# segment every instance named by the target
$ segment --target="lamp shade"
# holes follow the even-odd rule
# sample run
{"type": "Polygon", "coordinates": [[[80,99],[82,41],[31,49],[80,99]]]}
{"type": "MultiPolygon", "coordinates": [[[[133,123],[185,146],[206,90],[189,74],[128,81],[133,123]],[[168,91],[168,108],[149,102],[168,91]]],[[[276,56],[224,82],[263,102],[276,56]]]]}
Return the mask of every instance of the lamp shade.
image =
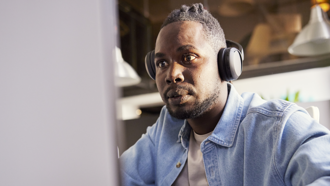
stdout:
{"type": "Polygon", "coordinates": [[[299,56],[312,56],[330,53],[330,24],[328,18],[319,6],[316,6],[311,9],[311,13],[309,22],[302,30],[295,39],[292,45],[288,49],[288,53],[299,56]]]}
{"type": "Polygon", "coordinates": [[[117,47],[116,48],[116,64],[115,62],[117,85],[121,87],[135,85],[133,84],[138,84],[141,80],[141,79],[132,67],[126,62],[124,60],[122,56],[121,50],[117,47]]]}

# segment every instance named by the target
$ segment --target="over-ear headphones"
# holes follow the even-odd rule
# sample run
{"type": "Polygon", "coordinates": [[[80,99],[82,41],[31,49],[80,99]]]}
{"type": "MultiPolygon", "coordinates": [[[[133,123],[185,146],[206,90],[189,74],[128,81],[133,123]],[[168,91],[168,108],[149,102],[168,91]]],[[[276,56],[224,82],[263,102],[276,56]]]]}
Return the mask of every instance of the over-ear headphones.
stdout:
{"type": "MultiPolygon", "coordinates": [[[[218,53],[218,68],[221,79],[227,81],[236,80],[241,75],[242,71],[244,56],[244,54],[243,49],[241,45],[235,42],[228,40],[226,40],[227,48],[222,48],[218,53]]],[[[154,54],[155,56],[154,50],[153,50],[146,55],[145,60],[145,64],[147,72],[151,78],[155,80],[156,70],[154,59],[154,54]]]]}

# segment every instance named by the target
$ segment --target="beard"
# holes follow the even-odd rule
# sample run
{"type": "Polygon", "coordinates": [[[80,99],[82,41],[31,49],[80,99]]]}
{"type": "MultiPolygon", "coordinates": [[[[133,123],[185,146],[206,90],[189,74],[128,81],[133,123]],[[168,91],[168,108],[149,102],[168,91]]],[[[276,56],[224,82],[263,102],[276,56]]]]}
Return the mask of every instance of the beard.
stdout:
{"type": "Polygon", "coordinates": [[[220,94],[220,87],[218,86],[217,85],[214,91],[213,90],[214,93],[207,98],[202,101],[200,101],[196,100],[194,104],[189,108],[184,108],[184,105],[180,106],[177,107],[179,107],[175,112],[174,110],[169,103],[166,103],[166,106],[171,116],[172,116],[178,119],[189,119],[196,118],[202,115],[206,112],[211,109],[212,105],[214,105],[216,102],[220,94]]]}

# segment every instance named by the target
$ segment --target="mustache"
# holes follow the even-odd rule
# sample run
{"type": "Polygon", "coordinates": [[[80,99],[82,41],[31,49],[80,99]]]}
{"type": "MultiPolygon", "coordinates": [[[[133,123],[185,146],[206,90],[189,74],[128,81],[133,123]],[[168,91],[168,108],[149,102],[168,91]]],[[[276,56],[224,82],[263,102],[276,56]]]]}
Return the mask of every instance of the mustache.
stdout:
{"type": "Polygon", "coordinates": [[[169,87],[165,90],[163,95],[165,99],[167,96],[169,91],[174,90],[176,92],[187,91],[189,95],[190,94],[192,95],[196,94],[196,91],[192,88],[190,86],[184,85],[178,85],[174,86],[171,86],[169,87]]]}

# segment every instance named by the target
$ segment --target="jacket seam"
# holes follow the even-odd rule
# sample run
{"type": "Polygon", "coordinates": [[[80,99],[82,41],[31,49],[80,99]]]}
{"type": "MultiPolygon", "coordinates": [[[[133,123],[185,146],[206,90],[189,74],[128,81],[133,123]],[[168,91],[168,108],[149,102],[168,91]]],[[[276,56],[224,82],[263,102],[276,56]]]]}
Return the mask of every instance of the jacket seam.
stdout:
{"type": "MultiPolygon", "coordinates": [[[[284,113],[291,109],[292,104],[287,104],[284,108],[280,117],[278,117],[277,123],[276,123],[274,128],[275,132],[275,137],[274,144],[275,142],[274,147],[275,147],[276,147],[279,142],[279,134],[282,127],[281,123],[283,122],[284,115],[285,115],[284,113]]],[[[274,153],[274,162],[273,160],[274,165],[274,169],[276,174],[277,174],[276,179],[282,183],[284,185],[286,185],[283,178],[282,177],[276,163],[277,161],[277,155],[278,154],[274,153]]]]}
{"type": "Polygon", "coordinates": [[[246,115],[250,114],[251,113],[257,113],[267,116],[272,117],[276,116],[274,117],[281,116],[283,113],[283,111],[270,111],[270,110],[263,108],[253,108],[249,109],[246,115]],[[275,114],[273,113],[275,112],[275,114]]]}
{"type": "Polygon", "coordinates": [[[273,146],[275,147],[274,150],[275,152],[273,152],[274,154],[273,160],[273,164],[276,176],[275,174],[276,181],[277,179],[281,184],[285,185],[284,181],[282,180],[284,179],[281,179],[280,171],[279,171],[276,163],[277,157],[276,159],[276,148],[277,150],[276,146],[278,142],[279,138],[278,140],[278,129],[280,125],[281,118],[280,117],[276,117],[278,118],[276,121],[274,129],[274,134],[275,132],[274,138],[275,138],[273,146]]]}
{"type": "Polygon", "coordinates": [[[240,102],[240,103],[237,116],[236,117],[236,118],[233,130],[232,129],[232,133],[230,139],[230,144],[228,145],[232,146],[234,142],[234,138],[236,137],[237,133],[238,126],[239,126],[242,114],[243,107],[243,103],[240,102]]]}
{"type": "Polygon", "coordinates": [[[153,145],[154,147],[155,145],[155,144],[151,138],[151,137],[148,133],[147,136],[153,145]]]}

